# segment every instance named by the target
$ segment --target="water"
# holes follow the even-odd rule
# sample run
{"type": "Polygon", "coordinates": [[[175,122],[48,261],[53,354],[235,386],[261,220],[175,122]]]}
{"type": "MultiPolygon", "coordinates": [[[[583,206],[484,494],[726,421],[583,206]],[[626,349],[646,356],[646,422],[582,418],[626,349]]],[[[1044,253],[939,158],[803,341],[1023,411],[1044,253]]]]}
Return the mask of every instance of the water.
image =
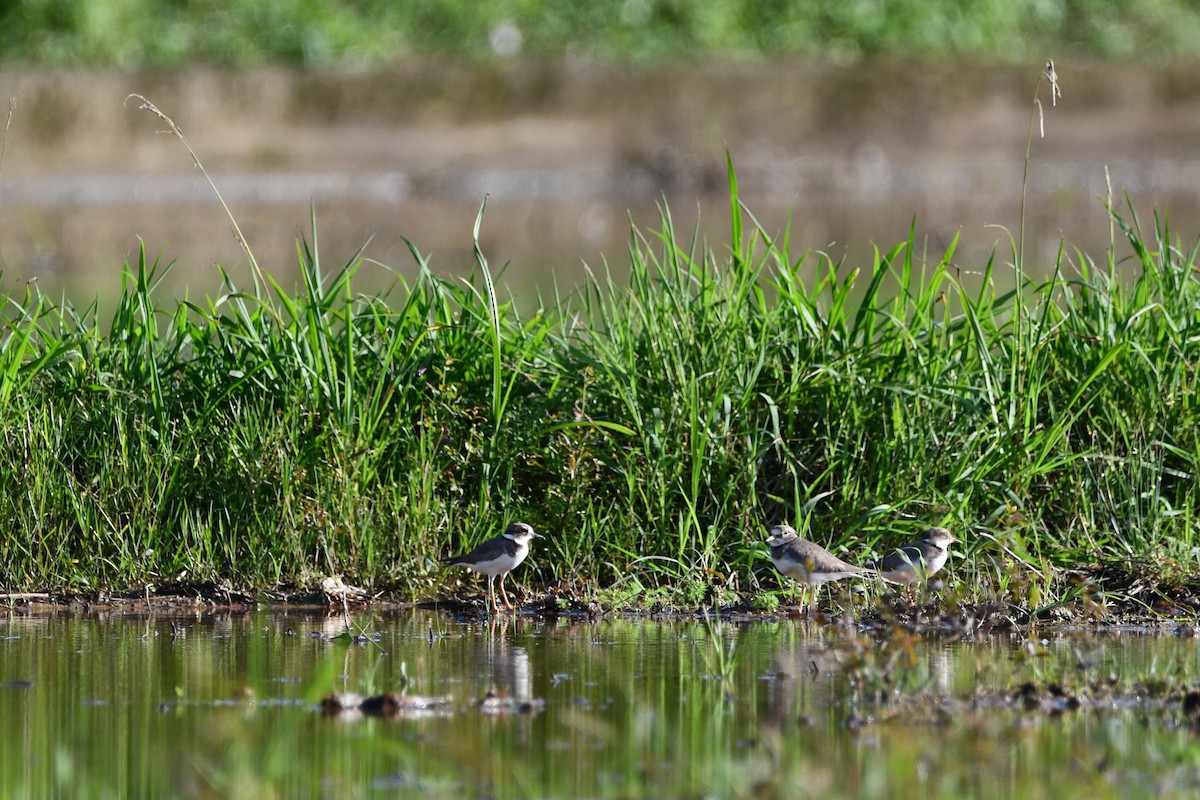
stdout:
{"type": "Polygon", "coordinates": [[[1194,642],[1174,637],[1114,634],[1098,638],[1058,631],[1034,640],[994,637],[976,642],[929,643],[899,633],[862,635],[814,628],[797,621],[706,624],[619,619],[592,623],[530,619],[473,624],[432,612],[366,613],[353,620],[370,638],[354,644],[327,639],[343,631],[342,620],[312,613],[266,612],[183,616],[10,616],[0,624],[0,716],[8,729],[0,748],[0,785],[5,797],[680,797],[913,797],[1186,796],[1200,786],[1200,758],[1180,703],[1200,665],[1194,642]],[[445,705],[393,719],[323,716],[317,704],[330,693],[404,691],[407,697],[448,698],[445,705]],[[499,699],[479,704],[493,689],[499,699]]]}

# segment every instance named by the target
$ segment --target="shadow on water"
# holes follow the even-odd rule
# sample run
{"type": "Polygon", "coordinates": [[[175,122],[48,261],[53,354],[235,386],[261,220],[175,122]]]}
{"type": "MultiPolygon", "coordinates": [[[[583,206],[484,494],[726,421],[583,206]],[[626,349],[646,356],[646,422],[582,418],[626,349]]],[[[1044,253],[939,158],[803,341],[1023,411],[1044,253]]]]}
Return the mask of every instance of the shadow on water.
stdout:
{"type": "Polygon", "coordinates": [[[7,796],[353,797],[401,792],[433,797],[546,796],[632,797],[659,796],[999,797],[1184,795],[1200,787],[1200,756],[1193,745],[1200,694],[1189,683],[1200,665],[1195,645],[1178,637],[1057,631],[1038,638],[998,637],[952,642],[918,640],[898,630],[869,637],[787,621],[744,623],[615,619],[585,623],[531,618],[467,623],[429,612],[365,613],[352,620],[363,636],[347,644],[343,622],[312,613],[266,611],[240,615],[7,617],[0,626],[0,714],[9,729],[0,750],[0,771],[7,796]],[[322,699],[388,694],[410,710],[423,700],[437,701],[418,714],[322,714],[322,699]]]}

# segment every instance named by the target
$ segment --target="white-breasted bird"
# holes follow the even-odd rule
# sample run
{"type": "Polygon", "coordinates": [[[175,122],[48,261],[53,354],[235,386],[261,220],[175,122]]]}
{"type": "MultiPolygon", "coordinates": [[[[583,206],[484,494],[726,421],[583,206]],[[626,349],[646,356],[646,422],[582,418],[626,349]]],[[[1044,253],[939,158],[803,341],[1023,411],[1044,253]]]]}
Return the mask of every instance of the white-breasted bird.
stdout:
{"type": "Polygon", "coordinates": [[[500,592],[506,608],[510,610],[514,609],[504,589],[504,577],[527,558],[533,538],[545,538],[526,523],[517,522],[509,525],[503,533],[484,542],[466,554],[451,557],[444,562],[446,566],[462,566],[488,577],[488,595],[491,609],[498,613],[493,581],[500,576],[500,592]]]}
{"type": "Polygon", "coordinates": [[[807,593],[811,589],[808,610],[810,616],[815,606],[818,587],[823,583],[848,578],[863,578],[871,576],[868,571],[837,558],[821,546],[801,538],[790,525],[780,524],[772,527],[766,542],[770,548],[771,561],[779,572],[803,584],[807,593]]]}
{"type": "Polygon", "coordinates": [[[948,559],[950,544],[957,541],[945,527],[931,527],[924,532],[921,538],[901,546],[884,557],[875,565],[875,569],[884,580],[899,584],[911,584],[926,580],[941,570],[945,565],[948,559]]]}

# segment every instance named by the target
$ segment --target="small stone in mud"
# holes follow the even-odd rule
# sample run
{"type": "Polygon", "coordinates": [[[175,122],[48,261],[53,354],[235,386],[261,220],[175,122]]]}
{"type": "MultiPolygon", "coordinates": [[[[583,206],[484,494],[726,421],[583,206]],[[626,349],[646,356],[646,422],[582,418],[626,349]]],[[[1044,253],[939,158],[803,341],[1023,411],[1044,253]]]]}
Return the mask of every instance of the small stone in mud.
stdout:
{"type": "Polygon", "coordinates": [[[1185,717],[1192,717],[1200,713],[1200,690],[1192,690],[1186,693],[1182,701],[1182,712],[1185,717]]]}
{"type": "Polygon", "coordinates": [[[532,699],[519,704],[516,709],[517,713],[525,715],[534,715],[539,713],[545,708],[545,701],[541,699],[532,699]]]}
{"type": "Polygon", "coordinates": [[[324,716],[354,717],[359,714],[383,719],[394,719],[447,711],[451,703],[451,697],[425,697],[389,692],[365,698],[354,693],[333,693],[320,701],[320,709],[324,716]]]}
{"type": "Polygon", "coordinates": [[[322,699],[319,705],[322,712],[327,715],[335,715],[344,711],[357,710],[363,701],[363,698],[357,694],[348,692],[346,693],[336,693],[329,695],[322,699]]]}
{"type": "Polygon", "coordinates": [[[1039,691],[1037,686],[1032,682],[1027,681],[1020,686],[1015,693],[1014,698],[1022,700],[1027,708],[1037,705],[1039,697],[1039,691]]]}
{"type": "Polygon", "coordinates": [[[512,713],[516,713],[524,715],[534,715],[540,713],[545,708],[545,701],[541,699],[531,699],[519,702],[492,689],[489,690],[482,698],[475,703],[476,707],[483,713],[491,715],[498,715],[512,713]]]}
{"type": "Polygon", "coordinates": [[[399,696],[392,692],[366,698],[361,703],[359,708],[365,715],[389,718],[397,715],[400,708],[400,701],[399,696]]]}

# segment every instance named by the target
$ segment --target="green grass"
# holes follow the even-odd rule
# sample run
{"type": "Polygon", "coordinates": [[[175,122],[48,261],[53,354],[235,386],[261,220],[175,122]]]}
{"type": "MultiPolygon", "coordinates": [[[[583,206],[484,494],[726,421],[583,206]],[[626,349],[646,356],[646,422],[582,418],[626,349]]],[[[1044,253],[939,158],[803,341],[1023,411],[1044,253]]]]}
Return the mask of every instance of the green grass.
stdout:
{"type": "Polygon", "coordinates": [[[353,291],[360,255],[324,274],[315,247],[300,243],[305,285],[293,295],[268,280],[242,291],[230,282],[206,303],[159,301],[154,288],[167,269],[145,257],[127,268],[115,315],[106,327],[98,309],[57,306],[38,294],[6,298],[0,389],[3,542],[0,561],[7,589],[84,589],[216,576],[258,587],[332,572],[422,596],[436,589],[435,559],[518,518],[551,535],[534,560],[538,583],[578,576],[606,585],[631,572],[646,584],[699,579],[716,588],[751,589],[763,561],[750,547],[765,523],[811,513],[811,535],[825,542],[883,546],[933,521],[966,533],[970,569],[1019,559],[1035,569],[1093,557],[1190,559],[1196,531],[1196,364],[1200,346],[1195,248],[1181,248],[1160,218],[1147,236],[1133,211],[1117,218],[1134,255],[1094,260],[1064,249],[1050,279],[1014,290],[994,259],[967,284],[951,251],[927,261],[910,238],[860,269],[806,253],[791,255],[787,238],[748,226],[733,183],[733,245],[712,247],[678,236],[665,210],[658,233],[631,239],[629,284],[601,277],[525,316],[495,294],[482,256],[472,281],[447,282],[423,267],[414,284],[367,297],[353,291]]]}
{"type": "Polygon", "coordinates": [[[598,0],[586,3],[564,3],[551,0],[498,0],[483,5],[469,0],[428,0],[398,4],[383,0],[337,3],[326,0],[250,0],[234,5],[206,0],[170,4],[133,0],[99,4],[82,0],[43,0],[0,5],[0,52],[9,63],[141,65],[177,65],[198,61],[237,66],[266,63],[363,65],[432,57],[491,62],[512,55],[646,62],[717,57],[747,59],[785,56],[844,63],[866,57],[973,58],[1025,61],[1057,56],[1138,58],[1157,62],[1164,58],[1193,59],[1200,36],[1200,12],[1186,0],[1044,2],[1035,0],[983,3],[937,0],[751,2],[728,0],[689,3],[678,0],[598,0]]]}
{"type": "Polygon", "coordinates": [[[851,561],[883,551],[932,523],[953,528],[965,542],[965,558],[951,562],[955,598],[1006,597],[1033,609],[1093,592],[1060,569],[1098,561],[1132,565],[1166,587],[1194,579],[1200,444],[1195,372],[1200,360],[1200,294],[1196,244],[1183,244],[1162,215],[1146,226],[1129,203],[1111,216],[1122,236],[1097,260],[1064,244],[1054,264],[1024,265],[1019,241],[982,264],[961,264],[954,247],[930,256],[915,234],[864,264],[837,263],[760,227],[741,202],[730,162],[730,241],[710,244],[676,228],[665,206],[654,231],[631,228],[627,281],[599,268],[575,291],[516,304],[499,293],[482,249],[469,280],[439,278],[415,244],[418,276],[383,293],[361,294],[354,280],[369,263],[361,251],[327,268],[313,231],[297,248],[303,285],[287,290],[253,259],[252,285],[237,287],[227,275],[215,296],[200,302],[162,298],[157,287],[171,267],[143,253],[126,268],[115,310],[56,303],[32,290],[5,296],[0,342],[0,589],[90,591],[217,579],[248,587],[312,583],[325,573],[417,598],[446,589],[438,560],[520,519],[548,535],[516,577],[535,587],[571,580],[611,598],[672,598],[691,605],[719,603],[779,586],[759,544],[767,524],[788,519],[851,561]]]}

